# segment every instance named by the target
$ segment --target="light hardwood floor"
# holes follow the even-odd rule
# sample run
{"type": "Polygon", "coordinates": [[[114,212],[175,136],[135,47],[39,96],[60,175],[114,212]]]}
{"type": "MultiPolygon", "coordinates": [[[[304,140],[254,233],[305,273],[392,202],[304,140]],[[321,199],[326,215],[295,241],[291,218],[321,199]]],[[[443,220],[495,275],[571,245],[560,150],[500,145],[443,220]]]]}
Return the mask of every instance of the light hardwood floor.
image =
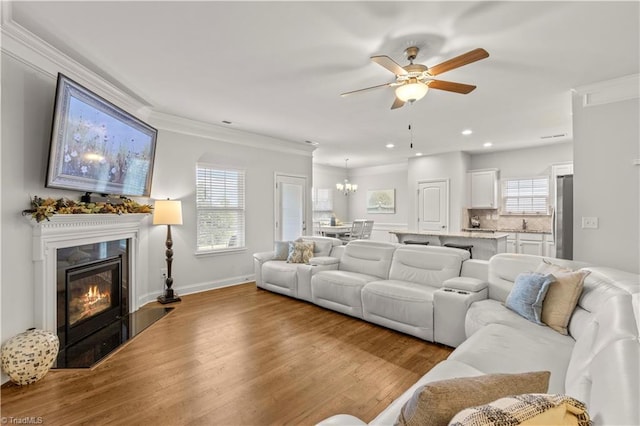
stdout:
{"type": "Polygon", "coordinates": [[[1,409],[3,417],[40,417],[45,425],[99,425],[106,424],[139,425],[228,425],[313,424],[333,414],[348,413],[369,421],[434,365],[448,356],[452,349],[426,342],[300,301],[258,289],[251,283],[185,296],[173,312],[156,323],[92,370],[53,370],[37,383],[21,387],[11,384],[2,387],[1,409]]]}

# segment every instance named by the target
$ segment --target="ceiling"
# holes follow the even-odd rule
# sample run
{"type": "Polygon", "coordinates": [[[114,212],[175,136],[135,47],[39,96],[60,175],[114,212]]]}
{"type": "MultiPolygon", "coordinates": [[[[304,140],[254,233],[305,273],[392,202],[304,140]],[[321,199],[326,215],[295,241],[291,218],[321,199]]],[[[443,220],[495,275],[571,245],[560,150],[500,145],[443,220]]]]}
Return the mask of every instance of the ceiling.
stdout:
{"type": "Polygon", "coordinates": [[[153,110],[209,123],[218,124],[291,141],[317,143],[313,162],[342,167],[349,157],[349,168],[402,162],[418,153],[428,154],[452,151],[483,152],[570,141],[572,137],[570,90],[579,86],[639,73],[640,2],[166,2],[78,2],[13,2],[11,19],[113,83],[147,103],[153,110]],[[488,51],[491,57],[438,76],[446,80],[478,85],[468,96],[431,89],[422,100],[392,111],[393,88],[383,88],[341,98],[339,93],[394,81],[391,73],[368,59],[373,55],[388,55],[404,66],[403,50],[415,44],[422,50],[415,62],[431,66],[480,46],[488,51]],[[468,137],[460,133],[466,128],[474,130],[468,137]],[[485,142],[492,142],[492,148],[482,148],[485,142]],[[396,144],[394,149],[384,148],[387,143],[396,144]]]}

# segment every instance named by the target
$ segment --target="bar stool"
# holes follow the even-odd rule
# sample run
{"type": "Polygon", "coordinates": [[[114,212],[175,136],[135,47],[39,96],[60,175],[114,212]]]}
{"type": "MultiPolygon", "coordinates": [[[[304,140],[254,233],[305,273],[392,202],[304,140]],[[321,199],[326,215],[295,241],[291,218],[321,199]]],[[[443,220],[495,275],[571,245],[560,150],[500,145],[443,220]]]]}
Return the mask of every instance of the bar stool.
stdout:
{"type": "Polygon", "coordinates": [[[469,251],[470,255],[470,259],[472,259],[472,251],[473,245],[464,245],[449,243],[442,245],[445,247],[447,247],[461,249],[469,251]]]}

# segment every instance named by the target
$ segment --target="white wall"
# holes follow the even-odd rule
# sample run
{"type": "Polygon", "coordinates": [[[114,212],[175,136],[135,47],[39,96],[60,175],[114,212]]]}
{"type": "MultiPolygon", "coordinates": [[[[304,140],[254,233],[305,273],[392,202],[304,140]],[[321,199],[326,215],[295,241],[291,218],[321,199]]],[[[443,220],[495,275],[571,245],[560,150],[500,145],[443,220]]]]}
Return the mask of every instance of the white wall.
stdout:
{"type": "MultiPolygon", "coordinates": [[[[272,250],[274,237],[274,175],[278,172],[307,177],[309,195],[312,181],[312,162],[311,155],[270,151],[216,140],[216,136],[202,137],[160,129],[157,150],[151,198],[158,199],[169,197],[183,200],[183,225],[172,227],[174,258],[173,266],[174,288],[181,294],[194,292],[253,279],[252,253],[272,250]],[[246,171],[246,250],[238,253],[196,256],[195,166],[198,161],[240,168],[246,171]]],[[[162,289],[160,269],[165,267],[164,256],[165,227],[161,226],[150,230],[150,248],[149,271],[152,279],[149,290],[155,294],[162,289]]],[[[307,223],[311,223],[310,195],[308,199],[307,223]]],[[[243,138],[252,137],[244,133],[243,138]]]]}
{"type": "Polygon", "coordinates": [[[407,224],[408,210],[407,163],[358,168],[351,171],[350,178],[353,182],[358,184],[358,189],[357,193],[349,196],[349,204],[350,220],[357,219],[365,219],[374,220],[374,223],[403,224],[407,224]],[[367,192],[373,190],[379,190],[381,189],[395,189],[395,203],[396,209],[394,214],[373,214],[367,213],[367,192]]]}
{"type": "Polygon", "coordinates": [[[467,184],[466,173],[469,168],[470,159],[468,154],[461,152],[453,152],[444,154],[416,157],[409,160],[407,185],[409,194],[407,202],[408,208],[408,229],[417,230],[417,198],[418,182],[443,179],[449,179],[449,194],[450,198],[449,209],[449,231],[460,231],[463,209],[466,205],[467,184]]]}
{"type": "Polygon", "coordinates": [[[640,149],[638,79],[636,75],[627,85],[625,81],[607,82],[591,87],[579,89],[573,98],[574,156],[574,255],[576,259],[638,273],[640,268],[640,167],[632,162],[640,157],[640,149]],[[622,93],[621,88],[633,98],[628,100],[604,99],[605,103],[597,103],[598,99],[606,98],[609,88],[616,88],[611,93],[622,93]],[[598,217],[599,229],[581,229],[581,217],[598,217]],[[596,101],[590,106],[583,106],[583,96],[596,101]]]}
{"type": "Polygon", "coordinates": [[[344,222],[348,222],[350,220],[349,209],[349,197],[336,190],[336,184],[341,183],[346,179],[350,179],[347,175],[347,169],[344,168],[318,164],[313,164],[313,187],[319,189],[331,189],[333,196],[333,210],[336,216],[336,218],[344,222]]]}
{"type": "Polygon", "coordinates": [[[539,147],[514,150],[482,153],[483,154],[472,154],[470,161],[470,169],[474,170],[476,169],[497,168],[500,172],[500,178],[507,177],[511,178],[516,177],[528,177],[544,175],[550,175],[551,169],[551,164],[569,162],[573,160],[573,142],[565,142],[563,143],[543,145],[539,147]]]}
{"type": "MultiPolygon", "coordinates": [[[[310,192],[312,180],[312,148],[289,142],[184,120],[174,122],[156,114],[151,124],[159,128],[158,140],[152,190],[152,197],[182,199],[184,225],[173,227],[174,251],[173,273],[175,289],[181,294],[235,283],[252,278],[252,252],[271,250],[273,244],[274,198],[274,177],[276,172],[306,176],[310,192]],[[195,163],[201,159],[211,162],[246,168],[247,249],[241,253],[195,257],[195,211],[194,207],[195,163]]],[[[79,199],[81,193],[44,188],[58,62],[40,57],[38,66],[23,58],[17,59],[3,50],[1,65],[2,88],[1,147],[1,218],[1,342],[34,326],[34,292],[32,250],[32,227],[21,211],[28,208],[32,196],[79,199]]],[[[160,269],[165,267],[164,244],[167,229],[163,226],[153,227],[147,219],[149,250],[143,250],[141,264],[149,267],[140,283],[141,302],[152,300],[164,290],[160,269]]],[[[97,77],[86,74],[80,78],[64,68],[65,74],[79,81],[92,81],[97,77]]],[[[307,221],[311,221],[311,202],[309,197],[307,221]]],[[[108,98],[103,90],[94,90],[108,98]]],[[[2,374],[3,383],[8,378],[2,374]]]]}

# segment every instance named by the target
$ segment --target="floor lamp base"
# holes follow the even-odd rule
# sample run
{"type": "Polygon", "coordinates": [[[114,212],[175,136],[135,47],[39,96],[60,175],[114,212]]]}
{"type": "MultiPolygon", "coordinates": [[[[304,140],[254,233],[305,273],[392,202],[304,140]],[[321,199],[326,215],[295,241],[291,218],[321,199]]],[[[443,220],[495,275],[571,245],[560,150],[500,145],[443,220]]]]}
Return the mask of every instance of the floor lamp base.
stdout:
{"type": "Polygon", "coordinates": [[[157,300],[159,303],[164,304],[172,303],[181,301],[181,298],[177,296],[167,297],[167,295],[162,295],[158,297],[157,300]]]}

